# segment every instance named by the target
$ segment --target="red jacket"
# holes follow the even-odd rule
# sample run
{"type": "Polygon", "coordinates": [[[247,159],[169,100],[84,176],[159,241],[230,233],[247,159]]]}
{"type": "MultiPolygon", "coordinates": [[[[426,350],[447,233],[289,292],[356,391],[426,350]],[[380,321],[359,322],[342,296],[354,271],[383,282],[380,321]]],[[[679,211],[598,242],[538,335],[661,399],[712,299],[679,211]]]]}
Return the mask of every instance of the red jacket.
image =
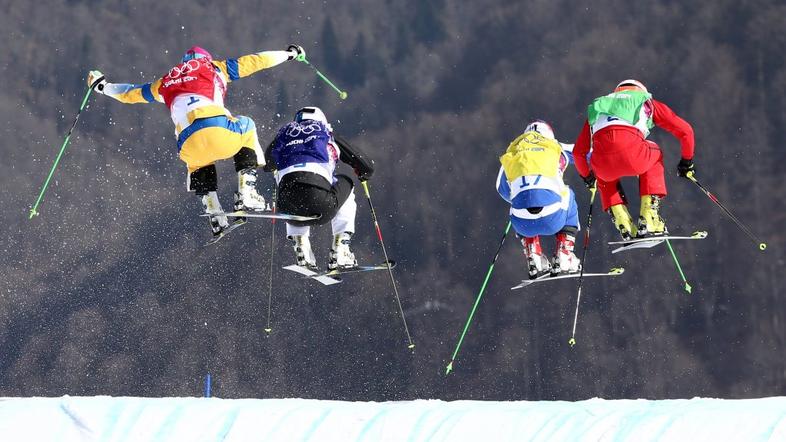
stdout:
{"type": "MultiPolygon", "coordinates": [[[[673,110],[663,103],[652,98],[653,110],[653,121],[655,125],[667,131],[680,141],[681,147],[681,156],[685,159],[692,159],[694,155],[694,134],[693,129],[690,124],[678,116],[673,110]]],[[[590,130],[588,122],[585,120],[583,127],[575,143],[573,154],[576,168],[579,174],[583,177],[589,176],[590,171],[590,167],[587,160],[587,155],[590,150],[590,130]]],[[[640,134],[639,130],[633,127],[619,125],[617,126],[607,126],[598,132],[609,130],[633,130],[640,134]]]]}

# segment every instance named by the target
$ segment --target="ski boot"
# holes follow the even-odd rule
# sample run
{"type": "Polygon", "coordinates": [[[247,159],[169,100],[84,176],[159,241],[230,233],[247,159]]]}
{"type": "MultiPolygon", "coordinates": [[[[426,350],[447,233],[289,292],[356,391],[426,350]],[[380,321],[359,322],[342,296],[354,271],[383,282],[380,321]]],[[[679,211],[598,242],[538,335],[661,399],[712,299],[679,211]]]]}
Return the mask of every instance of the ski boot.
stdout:
{"type": "Polygon", "coordinates": [[[238,172],[238,191],[234,193],[234,210],[239,211],[265,211],[269,209],[263,196],[258,193],[256,189],[257,175],[257,167],[244,169],[238,172]]]}
{"type": "Polygon", "coordinates": [[[641,199],[640,216],[638,222],[638,237],[643,238],[643,237],[662,236],[668,234],[663,218],[660,216],[659,211],[661,197],[654,195],[642,195],[641,199]]]}
{"type": "Polygon", "coordinates": [[[551,267],[548,259],[542,252],[542,250],[538,236],[530,238],[526,237],[522,238],[521,242],[524,247],[524,252],[527,262],[529,279],[535,279],[549,272],[551,267]]]}
{"type": "Polygon", "coordinates": [[[343,232],[338,234],[334,235],[332,246],[329,255],[328,270],[344,269],[350,269],[358,266],[354,253],[352,253],[349,246],[352,232],[343,232]]]}
{"type": "Polygon", "coordinates": [[[563,232],[556,233],[556,239],[557,243],[555,256],[553,258],[551,271],[552,277],[560,273],[574,273],[581,270],[581,266],[579,258],[574,253],[575,237],[569,233],[563,232]]]}
{"type": "Polygon", "coordinates": [[[637,231],[632,218],[628,211],[626,204],[618,204],[610,207],[608,213],[611,215],[612,221],[622,237],[623,241],[628,241],[636,237],[637,231]]]}
{"type": "MultiPolygon", "coordinates": [[[[216,191],[211,191],[206,194],[200,196],[200,200],[204,209],[204,213],[208,214],[223,213],[223,211],[216,191]]],[[[226,216],[220,215],[222,216],[210,216],[208,217],[213,235],[215,237],[220,236],[224,229],[229,227],[229,223],[226,216]]]]}
{"type": "Polygon", "coordinates": [[[307,268],[313,271],[318,271],[318,268],[315,257],[310,244],[309,235],[293,235],[286,237],[292,242],[296,257],[296,265],[307,268]]]}

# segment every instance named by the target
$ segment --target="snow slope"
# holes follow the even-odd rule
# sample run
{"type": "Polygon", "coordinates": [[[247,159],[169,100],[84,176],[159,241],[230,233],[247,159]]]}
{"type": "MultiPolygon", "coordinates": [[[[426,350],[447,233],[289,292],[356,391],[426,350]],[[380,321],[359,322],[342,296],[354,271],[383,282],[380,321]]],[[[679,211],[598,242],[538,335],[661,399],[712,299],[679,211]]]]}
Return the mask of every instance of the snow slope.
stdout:
{"type": "Polygon", "coordinates": [[[610,400],[594,399],[578,402],[506,402],[418,400],[407,402],[346,402],[300,399],[247,399],[189,398],[67,397],[59,398],[0,398],[0,439],[6,441],[383,441],[572,441],[581,440],[604,441],[786,441],[786,397],[740,400],[703,399],[650,401],[646,400],[610,400]]]}

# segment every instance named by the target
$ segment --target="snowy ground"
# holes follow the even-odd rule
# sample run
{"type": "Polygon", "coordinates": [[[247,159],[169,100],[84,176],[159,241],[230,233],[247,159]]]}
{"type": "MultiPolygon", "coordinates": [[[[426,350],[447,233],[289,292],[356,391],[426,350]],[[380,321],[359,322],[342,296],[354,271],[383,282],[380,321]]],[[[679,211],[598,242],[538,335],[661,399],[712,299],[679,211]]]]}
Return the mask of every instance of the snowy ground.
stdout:
{"type": "Polygon", "coordinates": [[[326,401],[302,399],[232,400],[213,398],[155,398],[69,397],[59,398],[0,398],[0,434],[4,441],[361,441],[572,441],[581,440],[604,441],[786,441],[786,397],[740,400],[703,399],[650,401],[646,400],[610,400],[594,399],[578,402],[504,402],[423,400],[379,403],[326,401]]]}

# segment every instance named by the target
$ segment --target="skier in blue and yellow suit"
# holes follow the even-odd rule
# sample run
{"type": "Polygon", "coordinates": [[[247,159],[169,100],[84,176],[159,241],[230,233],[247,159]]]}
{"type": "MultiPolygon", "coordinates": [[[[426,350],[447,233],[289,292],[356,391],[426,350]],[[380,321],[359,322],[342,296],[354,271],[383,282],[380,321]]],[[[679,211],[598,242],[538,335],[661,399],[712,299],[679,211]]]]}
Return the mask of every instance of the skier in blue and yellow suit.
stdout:
{"type": "MultiPolygon", "coordinates": [[[[179,64],[171,68],[166,75],[155,81],[139,85],[131,84],[108,83],[101,71],[91,71],[88,75],[88,84],[95,87],[96,91],[124,103],[165,103],[169,109],[174,124],[180,158],[186,163],[188,169],[187,190],[195,192],[202,202],[206,214],[216,214],[223,213],[217,194],[217,175],[215,165],[216,160],[233,158],[238,176],[238,190],[235,194],[235,210],[266,210],[265,199],[256,192],[257,167],[264,165],[264,154],[261,149],[253,120],[244,116],[235,117],[223,106],[228,83],[295,58],[304,53],[302,46],[290,45],[285,51],[266,51],[224,60],[214,60],[206,50],[195,46],[188,50],[179,64]]],[[[212,232],[217,236],[229,225],[226,216],[210,216],[212,232]]]]}
{"type": "Polygon", "coordinates": [[[511,204],[510,219],[515,230],[522,239],[530,278],[536,278],[547,273],[576,272],[580,269],[579,259],[574,254],[575,237],[579,229],[578,212],[574,192],[563,182],[563,173],[572,160],[572,146],[558,142],[550,125],[542,120],[536,120],[527,126],[524,133],[511,142],[505,154],[499,158],[502,164],[497,180],[497,192],[511,204]],[[556,252],[551,262],[544,256],[540,242],[540,235],[556,235],[556,252]]]}

